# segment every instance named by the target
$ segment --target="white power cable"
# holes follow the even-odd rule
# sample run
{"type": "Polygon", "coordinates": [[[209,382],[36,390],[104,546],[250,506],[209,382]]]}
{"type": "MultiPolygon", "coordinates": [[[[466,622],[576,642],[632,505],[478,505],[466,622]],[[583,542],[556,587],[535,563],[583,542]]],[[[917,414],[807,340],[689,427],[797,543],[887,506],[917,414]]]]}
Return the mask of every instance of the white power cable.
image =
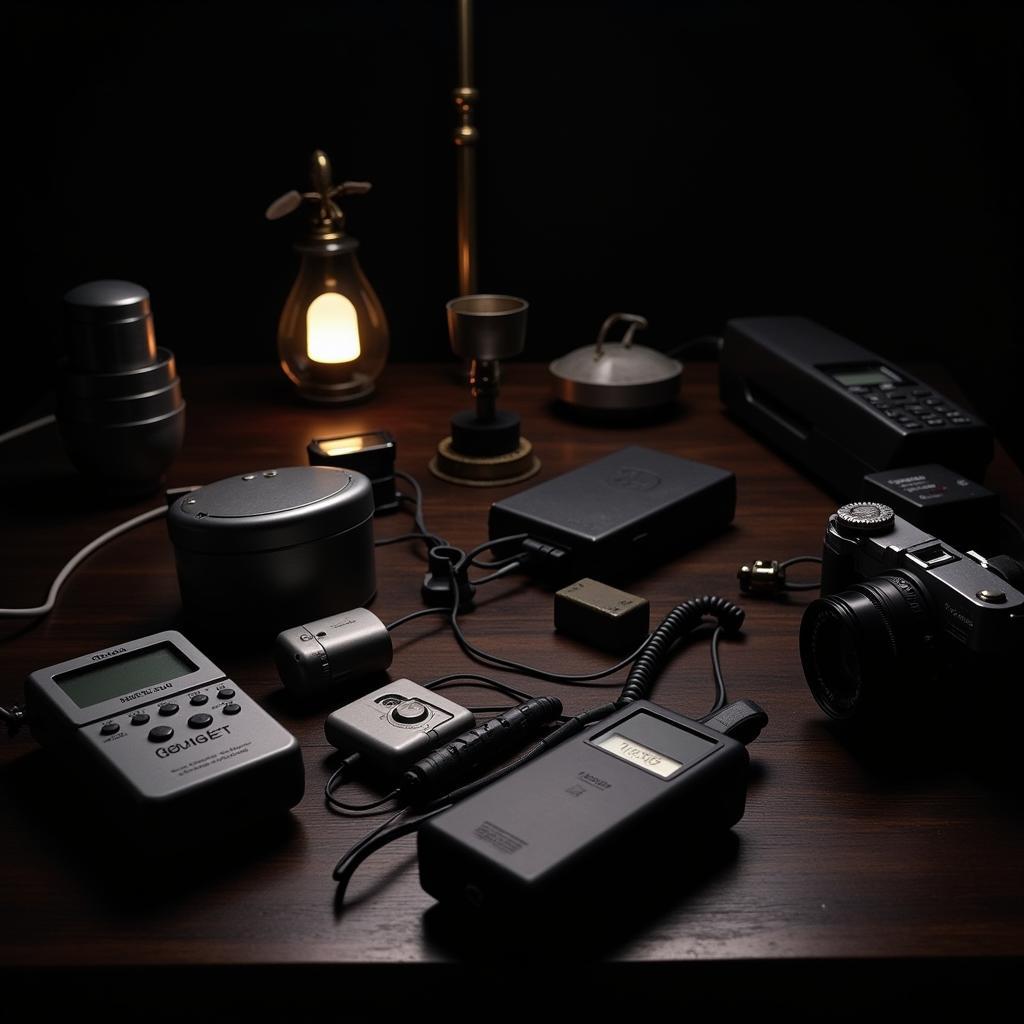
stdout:
{"type": "Polygon", "coordinates": [[[56,418],[55,415],[51,414],[26,423],[20,426],[14,428],[4,433],[0,434],[0,444],[4,443],[18,437],[55,422],[56,418]]]}
{"type": "Polygon", "coordinates": [[[114,527],[93,540],[75,554],[65,565],[57,575],[50,587],[46,603],[40,606],[24,608],[0,608],[0,618],[31,617],[43,616],[52,611],[60,588],[74,569],[91,554],[111,540],[146,522],[159,518],[167,514],[167,506],[163,505],[141,514],[114,527]]]}
{"type": "MultiPolygon", "coordinates": [[[[93,540],[77,552],[65,565],[57,575],[50,587],[45,604],[39,606],[26,608],[0,608],[0,618],[36,617],[46,615],[53,610],[59,590],[76,567],[91,554],[111,540],[147,522],[166,516],[169,507],[165,504],[142,513],[112,528],[93,540]]],[[[197,490],[196,486],[169,489],[166,493],[170,497],[197,490]]]]}

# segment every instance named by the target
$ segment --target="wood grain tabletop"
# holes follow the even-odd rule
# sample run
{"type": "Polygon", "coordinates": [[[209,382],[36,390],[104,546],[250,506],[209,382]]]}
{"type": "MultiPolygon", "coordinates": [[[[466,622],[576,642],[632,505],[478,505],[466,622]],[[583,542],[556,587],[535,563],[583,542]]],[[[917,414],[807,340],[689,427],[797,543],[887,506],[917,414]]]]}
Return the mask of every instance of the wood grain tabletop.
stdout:
{"type": "MultiPolygon", "coordinates": [[[[956,979],[1024,957],[1024,827],[1019,782],[961,755],[957,735],[986,703],[992,680],[963,678],[935,725],[908,724],[906,743],[883,749],[848,739],[826,724],[803,680],[796,645],[801,613],[814,593],[794,593],[779,601],[740,599],[735,571],[743,561],[817,553],[833,499],[722,412],[712,364],[688,366],[678,414],[640,425],[607,427],[568,418],[551,408],[543,366],[509,364],[500,405],[519,412],[547,479],[629,444],[640,444],[735,471],[738,507],[730,530],[633,581],[632,590],[650,600],[653,623],[685,598],[708,593],[739,601],[748,612],[741,640],[721,646],[730,698],[751,697],[767,709],[771,723],[751,748],[752,772],[746,813],[727,839],[693,857],[685,820],[666,830],[657,871],[645,850],[613,872],[585,926],[552,910],[531,929],[539,951],[557,933],[560,965],[575,964],[581,978],[639,965],[676,965],[674,977],[756,985],[771,964],[777,986],[794,980],[786,965],[907,964],[907,977],[956,979]]],[[[531,950],[502,929],[450,920],[418,886],[413,837],[392,844],[362,865],[342,906],[336,904],[330,870],[342,852],[375,823],[336,817],[324,807],[323,785],[337,759],[322,730],[327,707],[299,709],[285,699],[265,641],[217,633],[199,646],[298,737],[305,761],[306,795],[291,815],[239,837],[203,836],[189,854],[141,862],[111,826],[116,809],[81,795],[74,776],[25,732],[0,746],[0,961],[6,968],[64,972],[195,967],[247,970],[255,980],[288,966],[316,971],[325,983],[376,968],[396,968],[373,976],[390,987],[433,965],[439,979],[529,958],[531,950]]],[[[246,471],[305,463],[309,439],[386,428],[397,440],[398,466],[422,483],[428,526],[464,548],[486,539],[487,508],[506,488],[459,488],[431,477],[426,465],[453,412],[469,402],[450,365],[389,367],[372,401],[343,410],[297,404],[272,367],[183,367],[188,420],[185,447],[168,476],[169,487],[205,483],[246,471]]],[[[174,559],[162,520],[117,539],[89,558],[68,581],[51,616],[31,623],[0,622],[0,704],[19,702],[24,678],[35,669],[181,623],[174,559]]],[[[2,600],[8,606],[38,603],[66,558],[102,531],[163,499],[116,504],[87,488],[62,455],[51,426],[0,447],[2,600]]],[[[488,584],[463,628],[481,647],[556,671],[587,671],[607,664],[608,656],[553,631],[551,592],[515,575],[488,584]]],[[[392,676],[421,680],[480,668],[459,650],[441,618],[426,617],[396,629],[392,676]]],[[[371,608],[386,621],[422,608],[423,546],[412,542],[377,548],[378,594],[371,608]]],[[[653,699],[684,714],[702,714],[713,697],[707,637],[687,645],[659,680],[653,699]]],[[[566,687],[493,670],[489,673],[534,693],[555,693],[572,713],[600,702],[603,689],[566,687]]],[[[1021,475],[1000,450],[987,480],[1019,510],[1024,504],[1021,475]]],[[[409,514],[398,512],[374,523],[378,538],[410,530],[409,514]]],[[[454,689],[447,695],[479,704],[503,703],[487,691],[454,689]]]]}

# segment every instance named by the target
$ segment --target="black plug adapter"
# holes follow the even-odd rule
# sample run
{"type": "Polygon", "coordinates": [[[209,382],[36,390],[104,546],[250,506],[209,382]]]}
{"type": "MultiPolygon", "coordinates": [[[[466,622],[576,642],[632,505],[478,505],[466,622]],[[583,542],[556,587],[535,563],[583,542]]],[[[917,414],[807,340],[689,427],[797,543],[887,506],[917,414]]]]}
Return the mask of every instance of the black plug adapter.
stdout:
{"type": "Polygon", "coordinates": [[[431,548],[428,554],[428,570],[421,586],[421,595],[425,603],[431,607],[453,607],[454,601],[453,580],[457,580],[460,609],[470,609],[474,604],[475,588],[468,580],[468,563],[462,550],[448,545],[441,545],[431,548]]]}

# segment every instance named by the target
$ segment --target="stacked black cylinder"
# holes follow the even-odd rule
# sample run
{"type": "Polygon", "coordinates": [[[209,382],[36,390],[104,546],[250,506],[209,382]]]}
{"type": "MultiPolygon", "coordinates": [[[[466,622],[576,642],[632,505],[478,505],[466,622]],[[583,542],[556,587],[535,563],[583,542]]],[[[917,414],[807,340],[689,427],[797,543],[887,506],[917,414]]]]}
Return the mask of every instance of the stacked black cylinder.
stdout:
{"type": "Polygon", "coordinates": [[[127,281],[103,280],[82,284],[64,295],[67,358],[62,367],[58,389],[57,420],[66,448],[76,467],[88,477],[118,489],[142,492],[155,489],[183,444],[185,405],[172,351],[157,346],[148,290],[127,281]]]}

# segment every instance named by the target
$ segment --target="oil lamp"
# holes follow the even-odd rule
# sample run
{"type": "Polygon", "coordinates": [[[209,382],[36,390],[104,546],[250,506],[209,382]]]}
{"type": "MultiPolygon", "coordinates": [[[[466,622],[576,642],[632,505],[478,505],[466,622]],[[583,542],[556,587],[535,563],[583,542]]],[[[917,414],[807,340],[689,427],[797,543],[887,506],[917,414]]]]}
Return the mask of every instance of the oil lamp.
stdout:
{"type": "Polygon", "coordinates": [[[331,164],[325,153],[317,149],[311,163],[312,192],[289,192],[277,199],[265,213],[273,221],[297,210],[305,200],[313,204],[314,213],[305,235],[293,246],[301,257],[299,273],[284,306],[278,327],[278,350],[282,369],[304,398],[318,402],[341,403],[354,402],[369,396],[385,364],[389,345],[387,321],[378,298],[362,270],[356,255],[359,242],[344,232],[344,215],[337,201],[343,195],[367,193],[372,186],[367,182],[348,181],[333,185],[331,164]]]}

